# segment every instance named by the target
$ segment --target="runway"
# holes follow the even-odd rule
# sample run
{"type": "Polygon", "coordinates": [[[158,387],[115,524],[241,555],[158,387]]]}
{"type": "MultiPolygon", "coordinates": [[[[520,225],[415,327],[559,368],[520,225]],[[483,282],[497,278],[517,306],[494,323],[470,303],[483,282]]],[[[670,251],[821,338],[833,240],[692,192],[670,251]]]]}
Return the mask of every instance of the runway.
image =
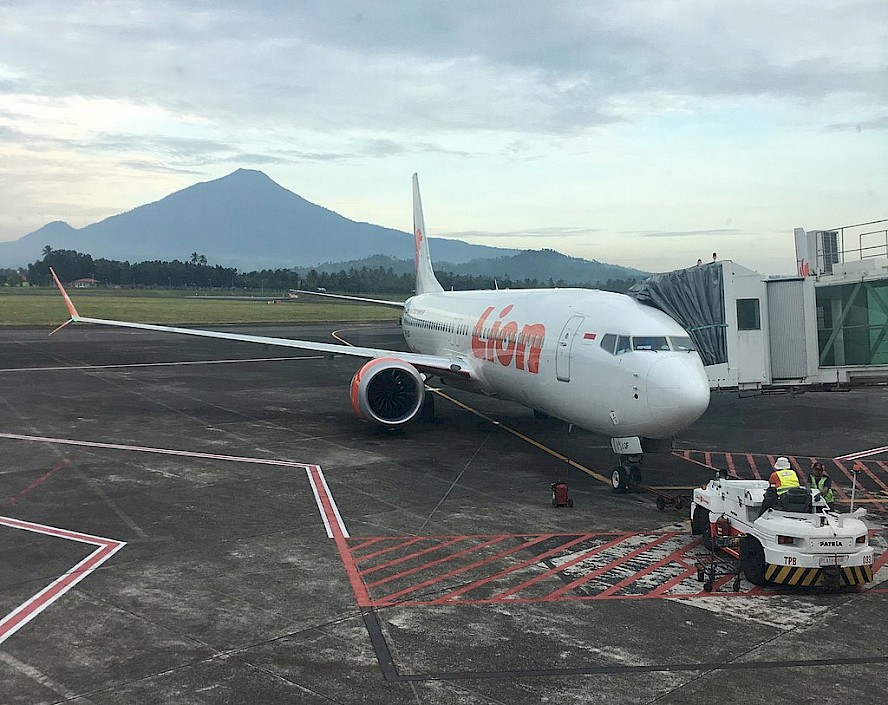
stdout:
{"type": "MultiPolygon", "coordinates": [[[[876,582],[863,591],[832,595],[719,584],[714,594],[703,593],[692,568],[698,543],[689,533],[685,509],[659,511],[651,494],[614,495],[606,483],[614,462],[608,439],[535,417],[525,407],[440,388],[435,420],[400,432],[376,433],[352,414],[347,388],[357,362],[239,343],[73,326],[48,339],[43,329],[0,330],[0,446],[0,703],[498,703],[585,702],[682,704],[716,696],[720,703],[882,702],[886,660],[881,637],[888,594],[884,503],[888,500],[888,406],[885,388],[744,398],[715,393],[709,411],[676,441],[677,453],[645,458],[645,481],[671,495],[686,496],[720,466],[746,477],[762,476],[776,455],[787,455],[804,470],[812,458],[828,459],[843,504],[850,502],[852,478],[880,553],[876,582]],[[550,484],[569,481],[574,508],[552,508],[550,484]]],[[[404,349],[397,326],[365,325],[249,327],[250,333],[332,341],[331,332],[354,344],[404,349]]]]}

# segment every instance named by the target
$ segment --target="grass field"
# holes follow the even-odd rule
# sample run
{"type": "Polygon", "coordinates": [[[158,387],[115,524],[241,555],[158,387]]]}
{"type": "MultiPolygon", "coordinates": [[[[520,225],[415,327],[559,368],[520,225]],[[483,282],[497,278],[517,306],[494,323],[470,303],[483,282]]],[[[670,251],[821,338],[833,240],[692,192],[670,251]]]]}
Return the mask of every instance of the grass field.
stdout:
{"type": "MultiPolygon", "coordinates": [[[[161,324],[196,324],[271,323],[338,321],[394,321],[400,317],[397,309],[361,304],[333,303],[319,298],[305,297],[296,302],[285,302],[272,305],[263,301],[218,300],[193,298],[193,292],[160,290],[78,290],[68,292],[81,316],[161,324]]],[[[0,288],[0,326],[56,326],[68,318],[67,310],[59,292],[50,288],[34,289],[0,288]]]]}

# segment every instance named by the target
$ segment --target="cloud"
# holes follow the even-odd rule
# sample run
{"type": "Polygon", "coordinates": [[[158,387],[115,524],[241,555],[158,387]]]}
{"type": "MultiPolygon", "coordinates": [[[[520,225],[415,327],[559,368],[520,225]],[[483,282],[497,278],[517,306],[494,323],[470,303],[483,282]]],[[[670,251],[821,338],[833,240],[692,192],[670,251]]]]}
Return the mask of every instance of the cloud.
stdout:
{"type": "Polygon", "coordinates": [[[269,122],[284,120],[311,130],[366,128],[488,129],[491,125],[518,132],[557,133],[637,119],[654,95],[661,106],[684,104],[686,97],[789,96],[820,101],[831,95],[852,93],[884,101],[888,90],[877,42],[885,40],[888,6],[881,2],[791,7],[767,2],[749,4],[642,2],[558,2],[523,5],[521,13],[505,2],[399,3],[328,2],[320,3],[230,2],[216,6],[187,2],[130,2],[103,5],[100,13],[93,5],[23,2],[0,10],[0,34],[13,83],[26,82],[35,94],[137,99],[174,113],[197,112],[218,119],[269,122]],[[835,42],[838,28],[856,42],[835,42]],[[45,41],[63,35],[65,42],[45,41]]]}
{"type": "Polygon", "coordinates": [[[598,232],[598,229],[571,227],[549,227],[547,228],[536,228],[504,232],[498,232],[475,230],[447,232],[440,235],[444,237],[469,240],[470,239],[483,240],[528,238],[539,239],[554,238],[558,239],[587,237],[598,232]]]}
{"type": "Polygon", "coordinates": [[[838,132],[853,131],[859,132],[873,130],[879,131],[888,129],[888,114],[852,122],[836,123],[827,125],[825,129],[838,132]]]}
{"type": "Polygon", "coordinates": [[[736,229],[705,229],[703,230],[675,231],[645,231],[627,232],[622,234],[638,235],[649,238],[674,238],[708,236],[734,236],[742,234],[743,231],[736,229]]]}
{"type": "Polygon", "coordinates": [[[87,213],[132,207],[193,183],[190,177],[215,178],[237,166],[273,167],[271,176],[288,188],[296,184],[313,200],[404,230],[402,197],[391,189],[414,170],[437,177],[444,196],[434,222],[462,237],[531,240],[579,248],[583,238],[603,242],[627,264],[673,238],[731,237],[730,231],[700,231],[697,226],[730,222],[748,234],[779,231],[802,215],[827,220],[864,220],[885,203],[886,153],[880,134],[888,125],[888,4],[881,0],[711,2],[707,0],[556,0],[516,5],[509,0],[429,2],[342,0],[309,3],[284,0],[57,2],[50,0],[0,2],[0,180],[14,209],[0,218],[0,239],[58,218],[83,225],[87,213]],[[553,222],[575,224],[575,228],[539,228],[553,222]],[[827,184],[822,173],[844,175],[827,184]],[[620,231],[645,236],[619,240],[620,231]]]}

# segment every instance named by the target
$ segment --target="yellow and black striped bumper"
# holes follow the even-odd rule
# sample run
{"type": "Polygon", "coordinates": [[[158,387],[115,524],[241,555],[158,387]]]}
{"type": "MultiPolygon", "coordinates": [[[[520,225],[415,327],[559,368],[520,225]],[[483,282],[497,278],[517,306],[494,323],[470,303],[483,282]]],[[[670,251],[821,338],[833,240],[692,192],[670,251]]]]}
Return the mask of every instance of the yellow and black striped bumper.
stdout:
{"type": "Polygon", "coordinates": [[[783,566],[766,564],[765,579],[770,583],[802,587],[807,587],[823,585],[827,571],[837,571],[840,586],[847,586],[862,585],[873,580],[872,566],[868,565],[831,569],[783,566]]]}

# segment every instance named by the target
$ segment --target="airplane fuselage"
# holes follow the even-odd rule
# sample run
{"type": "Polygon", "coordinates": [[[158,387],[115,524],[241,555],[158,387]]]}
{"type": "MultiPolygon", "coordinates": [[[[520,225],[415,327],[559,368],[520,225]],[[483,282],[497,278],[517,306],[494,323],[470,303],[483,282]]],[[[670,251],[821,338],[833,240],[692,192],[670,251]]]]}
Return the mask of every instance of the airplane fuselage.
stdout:
{"type": "Polygon", "coordinates": [[[540,289],[425,293],[407,300],[402,321],[405,340],[412,352],[453,357],[471,371],[479,391],[523,404],[578,426],[613,437],[630,436],[666,438],[690,425],[705,411],[709,402],[709,385],[700,357],[693,349],[687,333],[672,318],[625,295],[586,289],[540,289]]]}

